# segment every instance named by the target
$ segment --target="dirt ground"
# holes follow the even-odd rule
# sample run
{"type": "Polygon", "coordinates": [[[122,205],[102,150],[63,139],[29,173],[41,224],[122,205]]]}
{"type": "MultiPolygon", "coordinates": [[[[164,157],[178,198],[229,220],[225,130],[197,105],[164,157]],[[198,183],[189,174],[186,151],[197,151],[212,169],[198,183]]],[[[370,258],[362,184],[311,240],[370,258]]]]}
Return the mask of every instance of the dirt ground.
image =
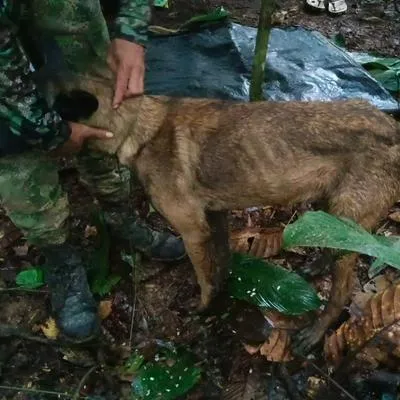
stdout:
{"type": "MultiPolygon", "coordinates": [[[[51,399],[58,396],[54,394],[20,393],[16,388],[32,388],[61,393],[77,393],[82,396],[98,396],[103,399],[118,399],[129,398],[129,383],[120,381],[112,371],[120,357],[114,349],[122,345],[134,347],[159,339],[185,345],[194,352],[204,370],[202,381],[184,399],[220,399],[222,387],[249,385],[249,370],[257,379],[257,397],[226,396],[225,399],[266,398],[277,400],[290,398],[286,390],[282,374],[264,360],[247,354],[243,348],[240,335],[234,333],[234,320],[219,318],[230,311],[232,304],[222,300],[218,310],[199,316],[191,313],[198,299],[198,291],[191,265],[186,261],[177,266],[173,266],[144,262],[133,273],[121,259],[118,243],[112,246],[111,265],[114,273],[119,273],[123,278],[106,299],[112,300],[112,313],[103,323],[103,338],[101,343],[91,347],[68,348],[47,341],[37,328],[48,318],[48,294],[45,289],[33,293],[6,290],[14,284],[16,275],[22,267],[39,264],[37,251],[26,246],[25,240],[2,213],[0,217],[0,324],[9,324],[19,329],[19,337],[9,338],[7,332],[0,331],[0,399],[51,399]],[[86,377],[79,391],[79,383],[92,366],[98,366],[86,377]],[[21,332],[28,332],[29,338],[21,337],[21,332]],[[1,385],[14,388],[6,390],[1,385]]],[[[400,18],[391,12],[393,5],[389,3],[385,14],[379,8],[358,2],[349,2],[349,11],[346,15],[334,18],[324,15],[310,15],[304,12],[302,2],[298,0],[279,0],[279,22],[285,25],[302,25],[318,30],[328,36],[340,33],[344,35],[347,48],[363,51],[371,51],[393,56],[400,55],[400,18]]],[[[257,24],[258,1],[246,0],[228,0],[220,2],[213,0],[173,0],[169,10],[156,10],[153,24],[174,27],[194,15],[222,5],[231,13],[234,20],[253,26],[257,24]]],[[[95,239],[87,236],[90,212],[96,206],[92,197],[80,183],[72,163],[62,163],[60,178],[70,197],[72,213],[71,220],[74,241],[84,250],[92,248],[95,239]]],[[[282,226],[295,216],[296,209],[275,209],[267,208],[233,212],[231,219],[233,227],[243,227],[250,222],[254,226],[282,226]]],[[[289,366],[293,381],[299,389],[305,390],[306,376],[319,374],[309,366],[297,363],[289,366]]],[[[309,264],[316,254],[306,253],[277,258],[276,262],[295,268],[309,264]]],[[[399,224],[389,220],[381,222],[386,231],[398,232],[399,224]]],[[[332,399],[341,397],[332,387],[332,399]]],[[[159,227],[157,216],[149,220],[159,227]]],[[[360,269],[360,278],[365,281],[364,270],[360,269]]],[[[300,398],[307,398],[304,390],[300,398]]],[[[320,349],[315,352],[318,360],[320,349]]]]}

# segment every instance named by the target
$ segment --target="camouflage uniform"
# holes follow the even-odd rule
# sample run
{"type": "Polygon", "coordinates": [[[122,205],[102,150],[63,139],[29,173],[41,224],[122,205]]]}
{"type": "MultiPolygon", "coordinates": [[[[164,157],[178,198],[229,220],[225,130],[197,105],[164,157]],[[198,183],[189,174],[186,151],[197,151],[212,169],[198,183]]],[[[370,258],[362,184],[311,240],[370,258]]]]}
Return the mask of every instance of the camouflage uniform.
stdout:
{"type": "MultiPolygon", "coordinates": [[[[99,0],[0,0],[0,200],[14,224],[22,230],[32,244],[43,245],[64,243],[68,234],[67,220],[69,213],[68,200],[59,183],[56,165],[46,155],[46,151],[54,149],[61,145],[70,137],[69,125],[54,111],[49,108],[44,98],[39,92],[32,78],[31,66],[20,40],[20,32],[25,29],[52,38],[57,44],[69,69],[82,71],[88,65],[105,60],[111,36],[121,38],[145,45],[147,40],[147,26],[150,16],[150,7],[147,0],[122,0],[118,15],[109,31],[103,16],[99,0]]],[[[95,195],[106,202],[124,202],[129,194],[129,174],[126,170],[118,168],[116,161],[103,155],[86,153],[79,157],[82,178],[91,185],[95,195]]]]}

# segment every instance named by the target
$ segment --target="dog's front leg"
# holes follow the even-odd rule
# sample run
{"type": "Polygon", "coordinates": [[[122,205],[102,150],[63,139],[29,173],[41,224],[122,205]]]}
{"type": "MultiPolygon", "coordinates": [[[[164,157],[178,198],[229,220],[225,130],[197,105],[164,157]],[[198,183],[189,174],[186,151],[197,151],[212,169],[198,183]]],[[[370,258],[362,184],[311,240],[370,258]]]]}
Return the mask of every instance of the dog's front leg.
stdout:
{"type": "Polygon", "coordinates": [[[180,196],[176,198],[158,198],[156,193],[152,196],[153,204],[158,210],[180,234],[184,242],[185,248],[195,270],[197,281],[201,290],[201,298],[199,306],[199,310],[203,310],[207,308],[220,286],[222,280],[225,275],[226,265],[229,261],[229,250],[226,214],[213,212],[206,213],[202,206],[196,199],[180,196]],[[182,198],[185,198],[185,203],[182,204],[182,198]]]}
{"type": "Polygon", "coordinates": [[[229,237],[228,231],[227,212],[221,212],[207,211],[205,214],[206,219],[198,218],[203,212],[198,214],[186,222],[190,222],[190,229],[186,230],[186,224],[181,229],[182,238],[185,244],[186,250],[193,265],[201,291],[201,300],[198,309],[202,311],[208,308],[212,300],[220,290],[227,276],[228,268],[230,260],[229,237]]]}

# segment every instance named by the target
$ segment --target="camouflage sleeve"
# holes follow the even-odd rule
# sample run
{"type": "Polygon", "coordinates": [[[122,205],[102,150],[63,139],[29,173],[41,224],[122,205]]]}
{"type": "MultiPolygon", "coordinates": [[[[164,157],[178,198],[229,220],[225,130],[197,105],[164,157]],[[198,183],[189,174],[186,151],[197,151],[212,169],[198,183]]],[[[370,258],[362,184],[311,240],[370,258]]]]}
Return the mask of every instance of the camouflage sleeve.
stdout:
{"type": "Polygon", "coordinates": [[[18,137],[20,142],[25,146],[51,150],[57,147],[66,141],[70,135],[69,125],[55,112],[49,108],[44,98],[39,94],[33,81],[29,62],[15,34],[15,28],[7,17],[3,3],[0,2],[0,118],[8,124],[11,134],[18,137]]]}
{"type": "Polygon", "coordinates": [[[114,37],[121,38],[138,43],[144,46],[146,45],[148,38],[148,26],[151,15],[151,7],[148,0],[121,0],[121,5],[115,23],[114,31],[113,33],[114,37]]]}

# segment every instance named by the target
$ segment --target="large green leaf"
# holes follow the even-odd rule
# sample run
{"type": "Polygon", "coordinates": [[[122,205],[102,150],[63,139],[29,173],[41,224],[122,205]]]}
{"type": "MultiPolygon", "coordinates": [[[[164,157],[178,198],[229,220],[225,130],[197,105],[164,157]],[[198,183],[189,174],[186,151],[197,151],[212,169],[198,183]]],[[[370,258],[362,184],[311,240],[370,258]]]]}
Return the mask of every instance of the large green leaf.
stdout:
{"type": "Polygon", "coordinates": [[[289,248],[302,246],[307,247],[318,247],[347,250],[356,252],[376,257],[387,264],[400,269],[400,252],[393,246],[391,241],[382,237],[370,234],[364,229],[353,221],[336,217],[321,211],[311,211],[306,213],[295,222],[287,226],[284,231],[283,244],[283,248],[289,248]]]}
{"type": "MultiPolygon", "coordinates": [[[[387,237],[383,236],[376,236],[376,238],[382,242],[385,245],[393,248],[393,250],[400,252],[400,237],[398,236],[391,236],[387,237]]],[[[386,266],[385,262],[381,259],[377,258],[371,265],[368,273],[371,278],[381,272],[386,266]]]]}
{"type": "Polygon", "coordinates": [[[351,53],[352,57],[358,62],[379,82],[388,90],[393,93],[398,93],[400,89],[400,59],[391,57],[385,57],[376,56],[372,54],[364,53],[351,53]]]}
{"type": "Polygon", "coordinates": [[[386,70],[376,69],[369,70],[369,73],[378,81],[388,90],[395,93],[400,91],[400,69],[391,69],[386,70]]]}
{"type": "Polygon", "coordinates": [[[259,307],[274,309],[282,313],[289,315],[298,315],[318,308],[321,303],[314,289],[300,276],[281,267],[264,261],[264,260],[247,255],[235,253],[232,258],[232,268],[229,281],[229,289],[232,296],[238,299],[245,300],[259,307]]]}
{"type": "Polygon", "coordinates": [[[137,372],[132,384],[134,399],[168,400],[172,400],[184,395],[201,379],[201,369],[194,365],[194,361],[190,353],[183,349],[177,349],[165,346],[160,348],[158,353],[153,360],[145,363],[140,358],[137,362],[133,362],[134,367],[133,370],[137,372]]]}
{"type": "Polygon", "coordinates": [[[36,268],[31,268],[20,272],[16,277],[16,284],[21,287],[28,289],[35,289],[40,287],[45,284],[44,279],[44,274],[43,270],[39,267],[34,267],[36,268]]]}

